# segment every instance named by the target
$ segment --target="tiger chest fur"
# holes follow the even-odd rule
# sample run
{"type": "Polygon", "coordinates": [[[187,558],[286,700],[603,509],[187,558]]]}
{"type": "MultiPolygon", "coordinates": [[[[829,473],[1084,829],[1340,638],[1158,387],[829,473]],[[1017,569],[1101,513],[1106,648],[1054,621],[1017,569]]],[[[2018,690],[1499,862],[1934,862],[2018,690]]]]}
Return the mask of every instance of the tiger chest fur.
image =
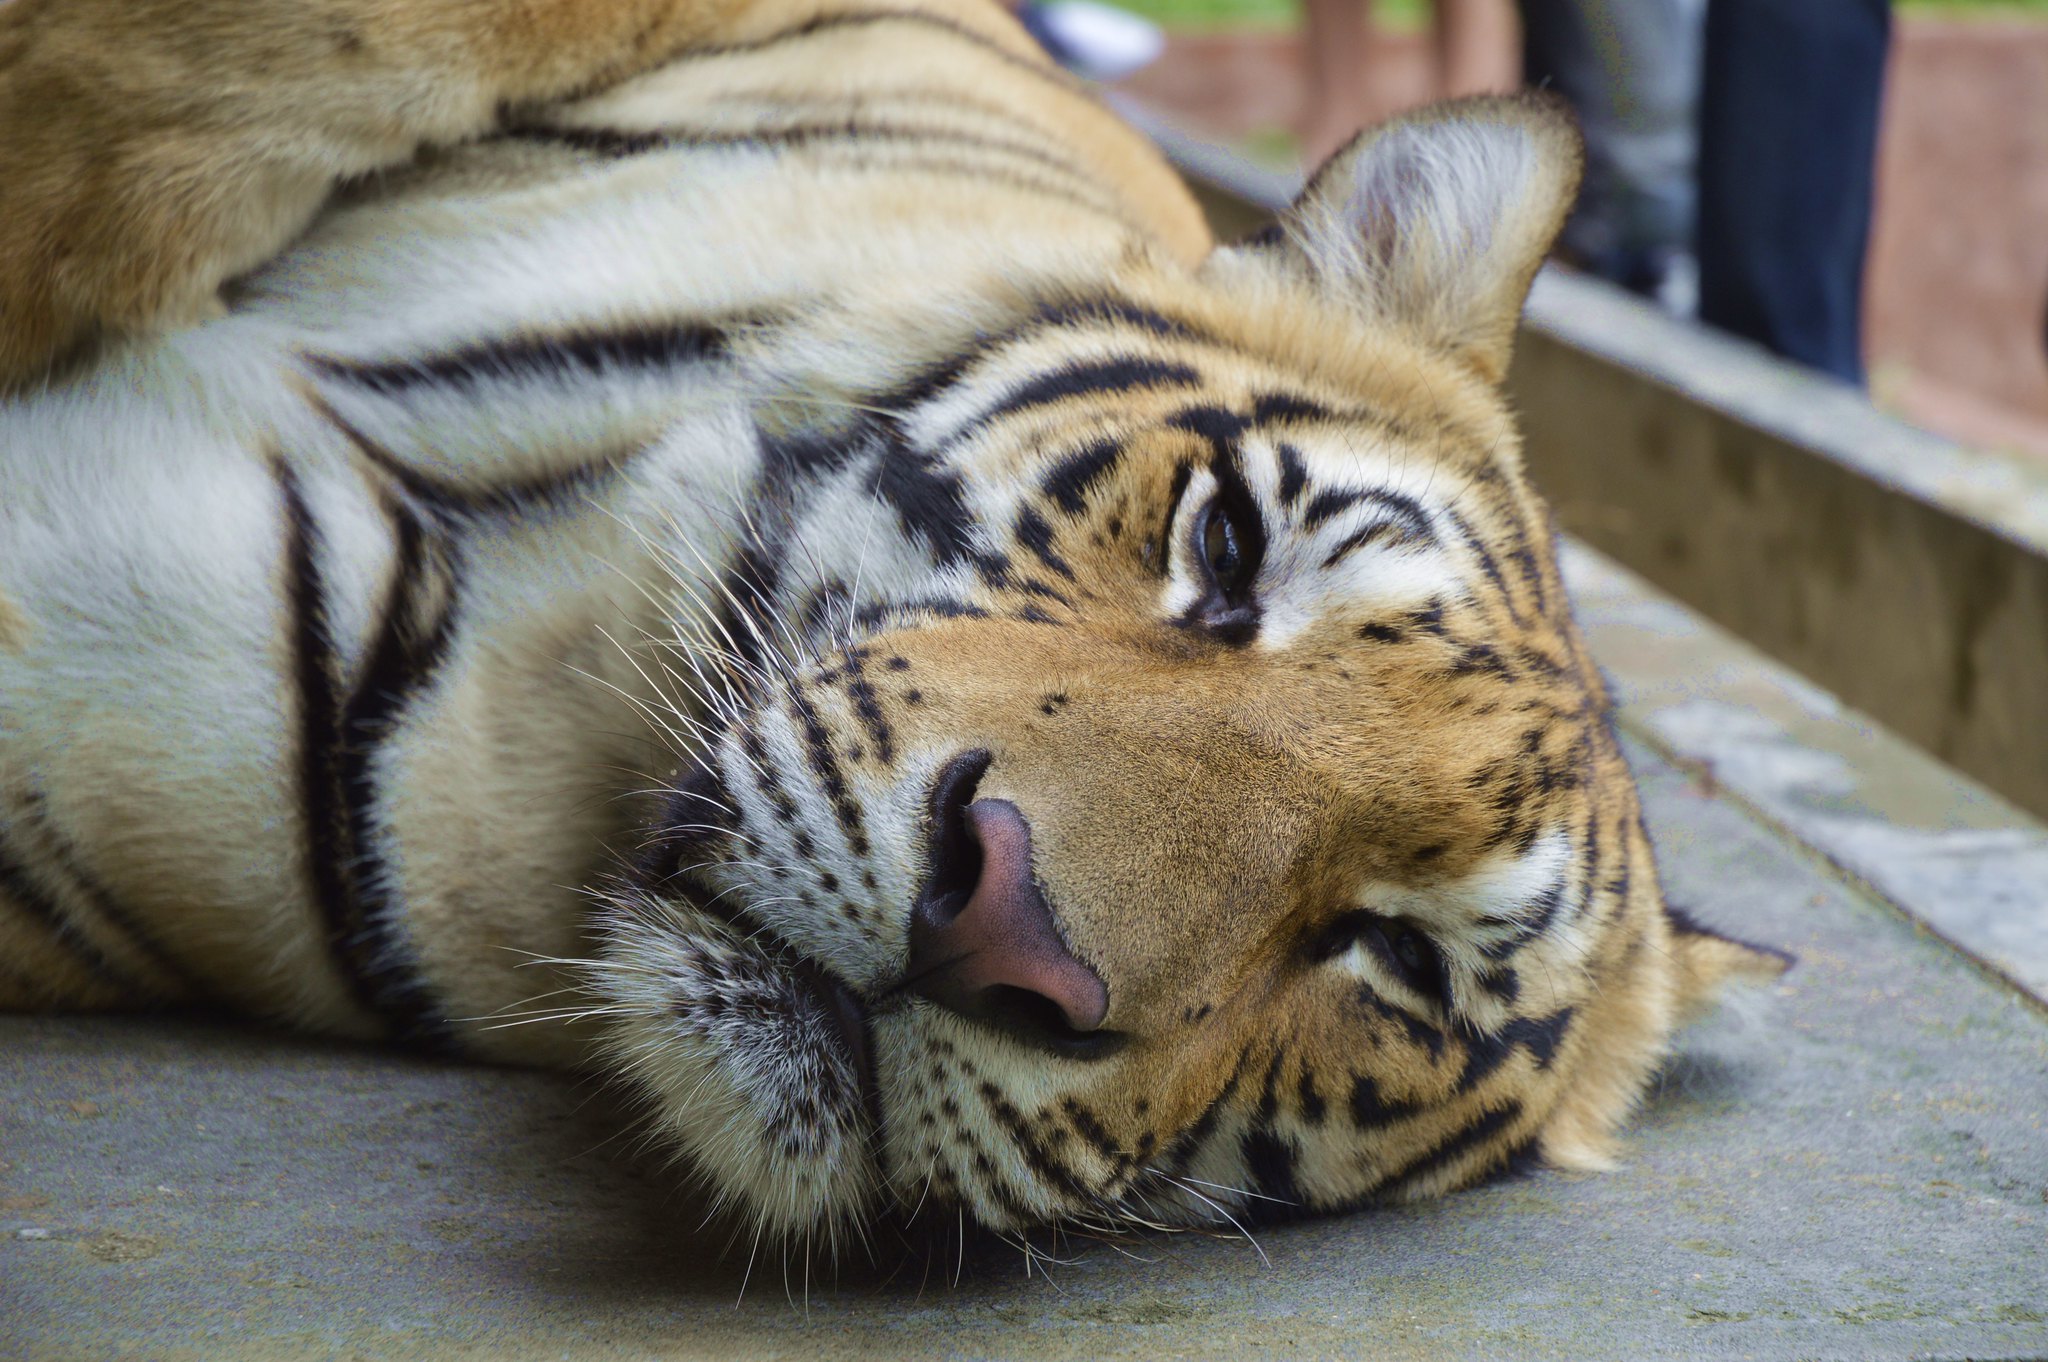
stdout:
{"type": "Polygon", "coordinates": [[[1196,1223],[1435,1194],[1527,1155],[1595,1167],[1679,1019],[1726,975],[1772,962],[1666,913],[1597,675],[1574,628],[1499,386],[1522,297],[1574,189],[1578,151],[1566,119],[1537,98],[1449,104],[1367,134],[1323,170],[1272,234],[1212,252],[1193,205],[1143,143],[1036,56],[1004,17],[969,5],[828,11],[705,43],[596,94],[518,111],[495,133],[349,190],[286,255],[237,285],[227,316],[123,351],[0,414],[0,1005],[99,1008],[202,1000],[320,1030],[608,1072],[737,1211],[774,1233],[804,1234],[921,1202],[959,1206],[987,1225],[1196,1223]]]}

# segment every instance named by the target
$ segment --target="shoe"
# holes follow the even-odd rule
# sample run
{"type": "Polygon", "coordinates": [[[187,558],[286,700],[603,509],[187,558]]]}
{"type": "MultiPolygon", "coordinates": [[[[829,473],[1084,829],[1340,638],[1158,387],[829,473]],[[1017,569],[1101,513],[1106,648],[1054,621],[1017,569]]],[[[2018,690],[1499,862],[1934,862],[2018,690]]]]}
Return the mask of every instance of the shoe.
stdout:
{"type": "Polygon", "coordinates": [[[1165,35],[1159,27],[1140,17],[1093,0],[1035,0],[1018,8],[1017,16],[1027,30],[1061,66],[1084,78],[1105,82],[1119,80],[1154,62],[1165,49],[1165,35]]]}

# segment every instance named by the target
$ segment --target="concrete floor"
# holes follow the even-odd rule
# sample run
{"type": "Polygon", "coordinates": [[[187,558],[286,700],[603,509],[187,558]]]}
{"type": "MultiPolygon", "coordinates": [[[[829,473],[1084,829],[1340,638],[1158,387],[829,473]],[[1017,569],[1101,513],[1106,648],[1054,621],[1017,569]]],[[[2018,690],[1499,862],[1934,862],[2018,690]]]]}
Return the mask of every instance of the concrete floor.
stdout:
{"type": "MultiPolygon", "coordinates": [[[[1798,951],[1802,963],[1775,989],[1690,1031],[1634,1129],[1629,1166],[1600,1177],[1538,1173],[1416,1208],[1270,1230],[1248,1243],[1186,1235],[1127,1246],[1061,1245],[1062,1264],[1027,1274],[1016,1251],[989,1252],[932,1270],[801,1285],[762,1267],[741,1295],[745,1253],[719,1266],[723,1236],[693,1234],[698,1214],[670,1179],[622,1156],[615,1117],[589,1089],[546,1075],[464,1068],[224,1028],[143,1022],[0,1018],[0,1358],[833,1357],[873,1354],[957,1357],[1695,1357],[2016,1358],[2048,1355],[2048,1019],[2024,990],[1935,937],[1878,877],[1847,876],[1773,810],[1659,729],[1655,672],[1679,645],[1641,632],[1643,595],[1603,566],[1581,559],[1577,573],[1608,574],[1587,596],[1590,629],[1634,715],[1632,743],[1672,897],[1712,923],[1798,951]]],[[[1716,672],[1756,691],[1757,666],[1729,662],[1716,672]]]]}

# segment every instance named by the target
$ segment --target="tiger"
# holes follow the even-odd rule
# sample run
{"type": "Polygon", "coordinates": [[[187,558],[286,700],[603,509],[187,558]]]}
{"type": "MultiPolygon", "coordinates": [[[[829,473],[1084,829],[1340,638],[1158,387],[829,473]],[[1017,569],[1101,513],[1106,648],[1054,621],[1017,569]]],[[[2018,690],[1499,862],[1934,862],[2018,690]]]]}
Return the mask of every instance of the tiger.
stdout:
{"type": "Polygon", "coordinates": [[[987,0],[15,0],[0,9],[0,382],[0,1011],[210,1009],[328,1035],[594,1074],[626,1093],[652,1139],[758,1237],[806,1243],[932,1209],[989,1230],[1228,1227],[1428,1198],[1516,1167],[1611,1168],[1622,1126],[1686,1018],[1788,962],[1666,906],[1604,682],[1574,619],[1503,386],[1523,299],[1576,190],[1581,152],[1570,114],[1542,93],[1443,102],[1366,131],[1324,165],[1272,228],[1220,245],[1162,157],[987,0]]]}

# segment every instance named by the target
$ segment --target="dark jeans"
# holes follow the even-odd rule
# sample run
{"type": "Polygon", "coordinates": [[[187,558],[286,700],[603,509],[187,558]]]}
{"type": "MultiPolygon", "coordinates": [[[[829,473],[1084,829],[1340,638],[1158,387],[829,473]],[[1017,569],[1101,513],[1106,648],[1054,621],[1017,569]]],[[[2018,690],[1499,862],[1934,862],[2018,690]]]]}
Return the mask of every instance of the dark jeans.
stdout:
{"type": "Polygon", "coordinates": [[[1887,0],[1708,0],[1701,98],[1697,235],[1701,320],[1761,343],[1782,355],[1861,384],[1861,292],[1872,205],[1880,98],[1891,23],[1887,0]]]}

